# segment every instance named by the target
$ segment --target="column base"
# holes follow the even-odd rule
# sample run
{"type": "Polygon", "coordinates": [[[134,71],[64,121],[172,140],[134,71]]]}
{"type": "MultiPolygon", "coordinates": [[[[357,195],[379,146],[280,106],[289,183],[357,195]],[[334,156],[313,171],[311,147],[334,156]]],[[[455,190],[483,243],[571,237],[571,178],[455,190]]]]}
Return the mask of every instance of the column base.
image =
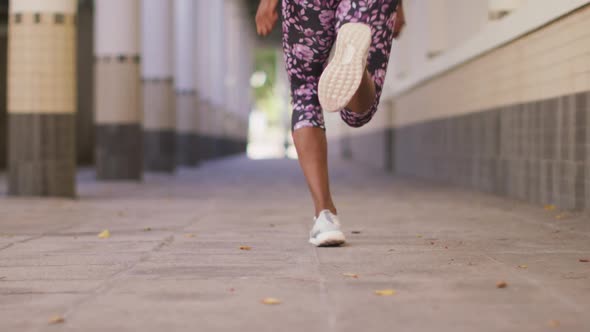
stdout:
{"type": "Polygon", "coordinates": [[[146,170],[158,172],[174,172],[176,167],[176,134],[174,130],[144,130],[144,145],[145,157],[144,161],[146,170]]]}
{"type": "Polygon", "coordinates": [[[198,165],[200,156],[199,155],[199,138],[197,134],[191,133],[178,133],[176,136],[176,146],[177,164],[181,166],[187,166],[192,167],[198,165]]]}
{"type": "Polygon", "coordinates": [[[96,136],[96,166],[97,178],[100,180],[141,180],[143,168],[143,153],[141,137],[142,131],[140,124],[101,124],[95,126],[96,136]]]}
{"type": "Polygon", "coordinates": [[[75,114],[9,114],[9,151],[8,194],[12,196],[43,196],[72,198],[76,196],[75,185],[76,168],[75,145],[75,114]]]}

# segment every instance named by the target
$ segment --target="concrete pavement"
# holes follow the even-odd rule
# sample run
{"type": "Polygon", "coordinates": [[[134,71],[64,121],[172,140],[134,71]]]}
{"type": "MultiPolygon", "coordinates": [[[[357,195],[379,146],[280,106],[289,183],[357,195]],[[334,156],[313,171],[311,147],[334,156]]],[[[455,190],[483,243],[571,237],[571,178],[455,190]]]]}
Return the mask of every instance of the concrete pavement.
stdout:
{"type": "MultiPolygon", "coordinates": [[[[280,160],[254,161],[236,158],[204,164],[200,169],[182,169],[177,176],[148,175],[144,183],[96,183],[90,170],[79,173],[78,201],[0,198],[0,331],[415,331],[590,331],[590,264],[579,261],[590,258],[590,221],[588,216],[571,214],[468,191],[399,178],[353,164],[332,162],[333,191],[350,244],[342,248],[316,249],[307,243],[307,234],[311,225],[311,203],[296,161],[280,160]],[[260,301],[268,296],[281,300],[281,305],[265,305],[260,301]],[[394,296],[376,296],[374,290],[395,289],[394,296]],[[102,240],[96,235],[108,228],[112,237],[102,240]],[[64,323],[48,324],[55,314],[64,318],[64,323]],[[498,281],[506,281],[507,288],[497,288],[498,281]]],[[[0,179],[0,191],[5,192],[5,181],[0,179]]]]}

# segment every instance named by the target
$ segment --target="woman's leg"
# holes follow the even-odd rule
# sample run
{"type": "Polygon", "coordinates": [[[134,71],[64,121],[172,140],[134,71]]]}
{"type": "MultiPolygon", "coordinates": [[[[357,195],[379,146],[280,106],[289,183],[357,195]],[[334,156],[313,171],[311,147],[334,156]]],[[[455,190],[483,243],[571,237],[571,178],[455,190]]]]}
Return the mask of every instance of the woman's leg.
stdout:
{"type": "Polygon", "coordinates": [[[291,84],[293,109],[292,122],[293,137],[301,166],[314,202],[316,216],[323,210],[330,210],[333,214],[337,212],[330,193],[327,154],[327,146],[323,116],[317,95],[319,78],[327,61],[335,37],[334,22],[335,7],[336,1],[325,1],[313,6],[303,2],[293,1],[283,1],[283,42],[287,71],[291,84]]]}
{"type": "Polygon", "coordinates": [[[329,183],[329,178],[327,156],[327,144],[325,131],[319,128],[309,127],[304,127],[294,132],[293,136],[301,167],[306,178],[309,189],[311,193],[314,204],[316,217],[322,210],[330,210],[332,213],[337,214],[336,208],[332,200],[329,183]]]}
{"type": "Polygon", "coordinates": [[[366,112],[371,108],[375,101],[376,97],[376,88],[373,80],[370,74],[366,70],[358,89],[348,104],[346,108],[353,112],[357,114],[361,114],[366,112]]]}
{"type": "Polygon", "coordinates": [[[367,70],[357,91],[345,109],[340,112],[343,120],[351,127],[360,127],[369,122],[377,110],[384,82],[394,34],[394,29],[398,0],[375,0],[371,1],[361,0],[342,0],[336,12],[337,30],[346,23],[362,23],[371,26],[372,40],[367,61],[367,70]]]}

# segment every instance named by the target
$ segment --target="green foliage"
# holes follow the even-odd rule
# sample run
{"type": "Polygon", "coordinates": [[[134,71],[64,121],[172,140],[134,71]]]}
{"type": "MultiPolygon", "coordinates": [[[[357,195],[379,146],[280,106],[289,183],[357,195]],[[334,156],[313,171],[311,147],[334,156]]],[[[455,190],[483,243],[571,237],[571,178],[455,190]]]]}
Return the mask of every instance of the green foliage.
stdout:
{"type": "Polygon", "coordinates": [[[279,96],[276,96],[274,92],[276,81],[277,58],[277,53],[275,49],[271,48],[262,48],[255,51],[255,70],[256,72],[260,71],[266,73],[267,78],[265,83],[260,87],[254,89],[254,93],[256,108],[266,113],[267,116],[271,125],[279,125],[281,118],[281,110],[279,96]]]}

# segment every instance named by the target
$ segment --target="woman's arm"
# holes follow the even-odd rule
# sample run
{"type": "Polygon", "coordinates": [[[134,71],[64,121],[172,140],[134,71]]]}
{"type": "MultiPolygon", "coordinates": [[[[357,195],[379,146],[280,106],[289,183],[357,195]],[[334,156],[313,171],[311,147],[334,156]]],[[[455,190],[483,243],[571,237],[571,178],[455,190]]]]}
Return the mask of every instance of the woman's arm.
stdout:
{"type": "Polygon", "coordinates": [[[405,17],[404,8],[403,10],[402,0],[399,1],[398,7],[396,11],[396,18],[394,24],[394,29],[393,36],[394,38],[398,38],[406,24],[405,17]]]}
{"type": "Polygon", "coordinates": [[[262,36],[268,35],[273,29],[278,19],[277,7],[278,5],[278,0],[260,0],[258,10],[256,15],[256,19],[257,33],[262,36]]]}

